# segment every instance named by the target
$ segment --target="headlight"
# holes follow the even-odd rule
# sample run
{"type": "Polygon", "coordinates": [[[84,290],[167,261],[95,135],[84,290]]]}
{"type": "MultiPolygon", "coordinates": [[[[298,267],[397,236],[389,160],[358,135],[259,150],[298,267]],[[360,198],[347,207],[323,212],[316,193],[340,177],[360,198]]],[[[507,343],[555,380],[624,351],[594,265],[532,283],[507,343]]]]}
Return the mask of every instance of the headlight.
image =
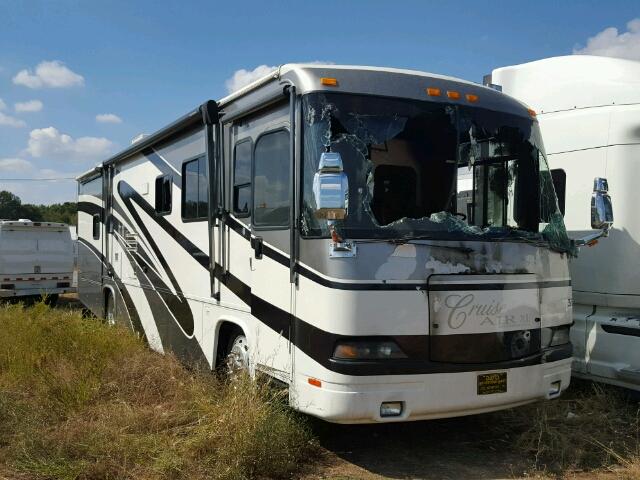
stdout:
{"type": "Polygon", "coordinates": [[[398,345],[392,340],[359,340],[339,341],[334,350],[333,358],[348,360],[367,360],[396,359],[407,358],[398,345]]]}
{"type": "Polygon", "coordinates": [[[555,346],[562,345],[566,344],[570,342],[570,326],[561,326],[563,327],[558,327],[554,329],[553,336],[551,341],[550,346],[555,346]]]}
{"type": "Polygon", "coordinates": [[[570,325],[566,325],[562,326],[549,328],[541,328],[541,344],[542,348],[562,345],[566,344],[570,342],[570,325]]]}

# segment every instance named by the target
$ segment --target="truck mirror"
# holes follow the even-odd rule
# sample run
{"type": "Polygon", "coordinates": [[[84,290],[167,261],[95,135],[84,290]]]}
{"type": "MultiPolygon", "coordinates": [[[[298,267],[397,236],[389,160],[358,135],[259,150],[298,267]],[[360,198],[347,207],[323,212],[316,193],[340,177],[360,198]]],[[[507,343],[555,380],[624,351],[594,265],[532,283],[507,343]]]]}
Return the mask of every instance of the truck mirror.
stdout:
{"type": "Polygon", "coordinates": [[[598,177],[594,179],[594,187],[591,200],[591,227],[595,229],[607,230],[613,225],[613,215],[611,198],[608,193],[608,184],[607,179],[598,177]]]}
{"type": "Polygon", "coordinates": [[[315,217],[330,220],[338,220],[343,219],[347,216],[348,206],[348,179],[343,170],[343,164],[340,154],[336,152],[325,152],[321,154],[318,169],[314,176],[313,187],[314,198],[316,204],[315,217]]]}

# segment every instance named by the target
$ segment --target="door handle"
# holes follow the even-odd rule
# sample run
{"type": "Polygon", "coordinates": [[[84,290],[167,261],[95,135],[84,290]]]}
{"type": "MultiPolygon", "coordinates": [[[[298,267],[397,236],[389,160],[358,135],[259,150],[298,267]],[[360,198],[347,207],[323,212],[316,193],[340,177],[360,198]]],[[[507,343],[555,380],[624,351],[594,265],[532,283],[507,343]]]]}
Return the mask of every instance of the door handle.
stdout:
{"type": "Polygon", "coordinates": [[[251,245],[254,250],[254,257],[257,259],[261,259],[263,255],[263,238],[261,237],[253,237],[251,240],[251,245]]]}

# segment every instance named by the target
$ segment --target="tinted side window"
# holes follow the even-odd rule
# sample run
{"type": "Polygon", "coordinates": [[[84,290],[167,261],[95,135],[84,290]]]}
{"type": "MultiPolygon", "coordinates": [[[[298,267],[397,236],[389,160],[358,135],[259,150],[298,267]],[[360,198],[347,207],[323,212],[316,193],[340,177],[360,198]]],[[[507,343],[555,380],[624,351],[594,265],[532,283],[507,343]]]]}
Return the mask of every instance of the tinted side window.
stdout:
{"type": "Polygon", "coordinates": [[[182,169],[182,219],[206,219],[208,207],[208,191],[206,161],[205,156],[200,158],[184,163],[182,169]]]}
{"type": "Polygon", "coordinates": [[[551,174],[555,190],[558,200],[558,205],[561,212],[563,216],[565,215],[566,185],[566,172],[562,169],[552,169],[551,174]]]}
{"type": "Polygon", "coordinates": [[[80,195],[89,195],[94,196],[98,198],[102,198],[102,178],[101,176],[84,183],[80,183],[80,189],[79,191],[80,195]]]}
{"type": "Polygon", "coordinates": [[[234,172],[233,195],[233,213],[239,216],[250,216],[251,194],[251,161],[252,145],[251,141],[247,140],[236,144],[234,156],[234,172]]]}
{"type": "Polygon", "coordinates": [[[171,212],[172,204],[172,177],[169,175],[163,175],[156,178],[155,187],[155,209],[157,213],[163,214],[167,214],[171,212]]]}
{"type": "Polygon", "coordinates": [[[94,239],[97,240],[100,238],[100,233],[101,219],[99,214],[94,214],[92,218],[92,234],[94,239]]]}
{"type": "Polygon", "coordinates": [[[289,153],[289,133],[285,131],[278,131],[260,137],[256,144],[254,152],[254,223],[256,226],[285,227],[289,225],[289,188],[290,184],[289,153]]]}

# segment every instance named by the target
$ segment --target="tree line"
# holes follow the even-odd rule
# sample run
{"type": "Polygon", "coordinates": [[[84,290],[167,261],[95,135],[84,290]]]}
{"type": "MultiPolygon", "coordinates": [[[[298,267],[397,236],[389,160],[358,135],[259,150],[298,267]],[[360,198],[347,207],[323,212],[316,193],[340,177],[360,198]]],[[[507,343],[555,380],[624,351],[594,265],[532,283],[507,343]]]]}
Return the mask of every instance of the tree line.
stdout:
{"type": "Polygon", "coordinates": [[[67,202],[48,205],[39,205],[23,203],[20,197],[8,191],[3,191],[0,191],[0,219],[15,220],[22,218],[34,221],[38,221],[59,222],[71,225],[77,225],[77,202],[67,202]]]}

